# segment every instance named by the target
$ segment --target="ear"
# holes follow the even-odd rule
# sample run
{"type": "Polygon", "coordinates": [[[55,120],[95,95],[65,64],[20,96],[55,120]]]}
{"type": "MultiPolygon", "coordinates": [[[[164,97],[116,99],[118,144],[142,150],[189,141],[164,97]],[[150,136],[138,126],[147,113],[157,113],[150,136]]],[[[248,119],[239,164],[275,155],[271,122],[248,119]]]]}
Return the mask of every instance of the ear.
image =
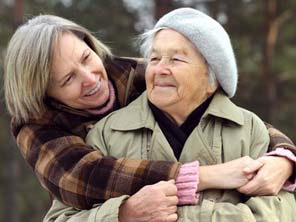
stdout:
{"type": "Polygon", "coordinates": [[[216,91],[219,86],[218,82],[216,80],[215,83],[208,84],[207,91],[208,94],[211,95],[216,91]]]}

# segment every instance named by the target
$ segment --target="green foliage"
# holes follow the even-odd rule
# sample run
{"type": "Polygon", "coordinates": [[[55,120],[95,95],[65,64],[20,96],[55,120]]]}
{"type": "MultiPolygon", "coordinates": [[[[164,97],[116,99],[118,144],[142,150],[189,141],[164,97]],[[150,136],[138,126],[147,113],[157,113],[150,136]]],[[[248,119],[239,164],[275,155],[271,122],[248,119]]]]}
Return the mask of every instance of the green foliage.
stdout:
{"type": "Polygon", "coordinates": [[[109,46],[115,54],[129,56],[135,55],[135,53],[132,49],[132,41],[130,37],[136,35],[134,24],[136,21],[135,15],[128,11],[122,1],[114,0],[110,0],[106,1],[102,0],[77,0],[69,1],[73,3],[69,5],[62,3],[67,1],[43,1],[29,0],[31,8],[27,7],[30,11],[29,15],[48,14],[52,14],[64,17],[74,21],[84,26],[94,33],[95,36],[109,46]]]}
{"type": "MultiPolygon", "coordinates": [[[[264,40],[264,6],[263,1],[249,0],[229,0],[227,1],[220,1],[220,7],[219,11],[227,16],[227,20],[224,26],[230,35],[238,63],[239,77],[238,92],[234,99],[236,103],[253,111],[259,115],[262,119],[267,120],[264,94],[265,86],[262,80],[262,65],[264,40]]],[[[273,120],[272,124],[283,131],[296,142],[295,128],[296,130],[296,119],[292,116],[295,112],[296,90],[295,92],[296,78],[295,64],[296,54],[296,31],[294,23],[296,15],[296,1],[277,1],[279,5],[277,11],[277,16],[280,16],[287,12],[291,13],[290,18],[286,20],[280,25],[279,34],[276,43],[272,60],[272,75],[276,83],[276,91],[277,99],[274,105],[275,118],[273,120]]],[[[213,7],[215,1],[207,4],[208,8],[213,7]]]]}

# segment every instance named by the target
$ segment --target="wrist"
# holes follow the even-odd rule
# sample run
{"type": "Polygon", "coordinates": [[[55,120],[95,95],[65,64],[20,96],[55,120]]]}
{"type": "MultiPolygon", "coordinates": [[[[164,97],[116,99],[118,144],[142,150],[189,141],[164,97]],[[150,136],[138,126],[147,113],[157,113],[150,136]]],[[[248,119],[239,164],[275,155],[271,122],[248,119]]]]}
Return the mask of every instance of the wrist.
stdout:
{"type": "Polygon", "coordinates": [[[218,189],[223,187],[219,187],[224,183],[223,177],[224,179],[223,172],[223,164],[219,164],[219,165],[200,166],[200,181],[198,189],[198,191],[200,191],[208,189],[218,189]],[[222,178],[222,180],[219,179],[222,178]]]}
{"type": "Polygon", "coordinates": [[[198,191],[207,190],[205,189],[210,189],[212,185],[211,181],[212,175],[211,176],[212,172],[212,168],[214,167],[210,166],[200,166],[200,181],[198,189],[198,191]]]}
{"type": "Polygon", "coordinates": [[[131,214],[130,216],[128,212],[129,212],[128,208],[129,210],[129,200],[128,200],[124,202],[124,204],[123,202],[119,208],[118,219],[119,222],[127,222],[132,221],[131,214]]]}
{"type": "Polygon", "coordinates": [[[198,201],[198,194],[196,194],[197,190],[198,190],[199,178],[199,162],[197,161],[193,161],[195,162],[186,163],[182,165],[179,171],[179,173],[176,179],[177,193],[177,194],[179,201],[178,205],[191,204],[196,204],[198,201]]]}

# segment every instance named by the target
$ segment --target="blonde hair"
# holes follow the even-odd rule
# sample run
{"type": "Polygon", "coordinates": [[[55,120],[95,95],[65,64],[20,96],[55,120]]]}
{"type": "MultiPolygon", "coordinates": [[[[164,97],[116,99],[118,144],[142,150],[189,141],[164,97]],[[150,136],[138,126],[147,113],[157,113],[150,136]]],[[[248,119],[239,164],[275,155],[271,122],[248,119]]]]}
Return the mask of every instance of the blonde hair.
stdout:
{"type": "Polygon", "coordinates": [[[30,118],[40,117],[44,112],[46,108],[44,101],[46,97],[47,88],[50,77],[53,55],[53,49],[58,42],[63,33],[72,33],[86,42],[98,55],[103,61],[112,55],[108,47],[94,37],[88,30],[73,22],[57,16],[49,15],[39,15],[29,20],[24,24],[18,28],[12,37],[8,45],[4,69],[4,91],[6,103],[9,113],[15,118],[17,122],[26,121],[30,118]]]}

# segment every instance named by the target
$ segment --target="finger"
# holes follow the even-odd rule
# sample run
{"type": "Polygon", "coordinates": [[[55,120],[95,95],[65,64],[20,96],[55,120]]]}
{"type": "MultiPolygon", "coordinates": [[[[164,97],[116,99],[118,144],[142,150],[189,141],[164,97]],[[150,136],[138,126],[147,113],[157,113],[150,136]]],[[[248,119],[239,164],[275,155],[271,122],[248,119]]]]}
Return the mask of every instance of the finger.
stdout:
{"type": "Polygon", "coordinates": [[[160,181],[157,183],[155,183],[161,185],[168,184],[175,184],[175,180],[173,179],[171,179],[167,181],[160,181]]]}
{"type": "Polygon", "coordinates": [[[175,205],[176,206],[171,206],[167,207],[167,210],[166,211],[168,215],[173,214],[177,212],[177,206],[175,205]]]}
{"type": "Polygon", "coordinates": [[[176,206],[177,205],[179,201],[177,196],[169,196],[165,199],[167,199],[167,206],[176,206]]]}
{"type": "Polygon", "coordinates": [[[173,184],[175,184],[175,180],[173,179],[172,179],[168,181],[168,183],[173,184]]]}
{"type": "Polygon", "coordinates": [[[175,214],[170,214],[166,219],[167,222],[174,222],[178,220],[178,216],[177,213],[173,213],[175,214]]]}
{"type": "Polygon", "coordinates": [[[240,192],[245,193],[243,194],[254,195],[262,195],[262,187],[266,186],[266,180],[263,179],[266,178],[265,173],[261,171],[259,171],[249,182],[240,188],[240,192]]]}
{"type": "Polygon", "coordinates": [[[252,173],[248,174],[246,176],[248,180],[250,180],[256,175],[252,173]]]}
{"type": "Polygon", "coordinates": [[[176,185],[175,185],[170,182],[164,182],[166,183],[159,184],[158,188],[167,196],[176,196],[177,194],[177,189],[176,185]]]}
{"type": "Polygon", "coordinates": [[[251,162],[248,166],[243,169],[243,172],[246,174],[252,174],[259,170],[263,165],[263,163],[257,160],[255,160],[251,162]]]}
{"type": "Polygon", "coordinates": [[[254,179],[256,178],[256,176],[246,184],[239,188],[238,191],[240,192],[248,195],[256,193],[256,191],[260,188],[260,184],[258,184],[258,180],[254,179]]]}

